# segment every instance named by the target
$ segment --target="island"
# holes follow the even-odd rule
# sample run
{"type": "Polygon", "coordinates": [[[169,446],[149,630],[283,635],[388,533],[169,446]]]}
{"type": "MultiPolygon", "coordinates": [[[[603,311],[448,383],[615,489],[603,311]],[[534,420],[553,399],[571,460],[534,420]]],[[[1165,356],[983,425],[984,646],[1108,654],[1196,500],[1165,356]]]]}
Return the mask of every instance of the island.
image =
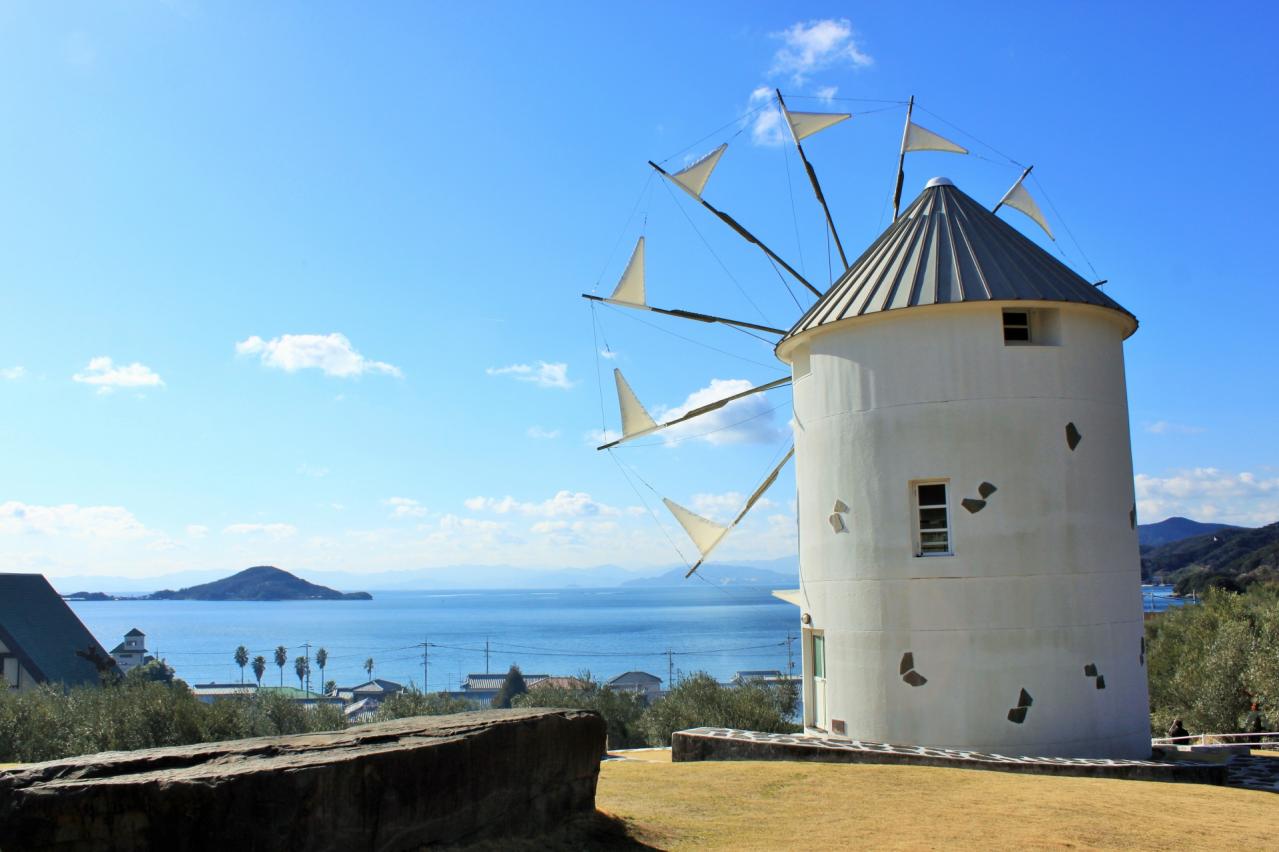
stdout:
{"type": "Polygon", "coordinates": [[[113,596],[100,593],[79,592],[65,596],[69,600],[99,601],[106,600],[184,600],[217,601],[364,600],[371,600],[372,596],[366,592],[342,592],[304,580],[288,572],[273,566],[254,566],[220,580],[176,590],[163,590],[140,596],[113,596]]]}

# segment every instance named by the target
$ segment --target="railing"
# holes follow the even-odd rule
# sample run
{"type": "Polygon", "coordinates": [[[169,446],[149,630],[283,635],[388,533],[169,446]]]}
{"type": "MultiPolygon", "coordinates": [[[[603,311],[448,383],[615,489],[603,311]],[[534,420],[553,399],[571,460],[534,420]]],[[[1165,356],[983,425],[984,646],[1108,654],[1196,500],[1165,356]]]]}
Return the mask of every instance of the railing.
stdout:
{"type": "Polygon", "coordinates": [[[1254,745],[1263,744],[1279,744],[1279,732],[1271,731],[1269,732],[1241,733],[1212,733],[1208,732],[1184,737],[1170,737],[1152,738],[1152,745],[1198,745],[1229,744],[1233,740],[1242,740],[1247,744],[1254,745]]]}

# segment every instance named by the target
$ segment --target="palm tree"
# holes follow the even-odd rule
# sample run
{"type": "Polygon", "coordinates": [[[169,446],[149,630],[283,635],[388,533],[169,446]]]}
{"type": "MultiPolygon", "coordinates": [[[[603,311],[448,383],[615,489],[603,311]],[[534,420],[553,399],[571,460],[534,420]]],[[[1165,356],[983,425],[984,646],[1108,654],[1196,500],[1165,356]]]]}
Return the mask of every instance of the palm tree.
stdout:
{"type": "Polygon", "coordinates": [[[315,661],[320,671],[321,678],[320,678],[322,685],[324,682],[324,670],[327,662],[328,656],[326,649],[322,647],[317,650],[315,657],[315,661]]]}
{"type": "Polygon", "coordinates": [[[299,679],[299,690],[303,689],[303,685],[304,679],[309,672],[309,659],[304,656],[300,656],[295,659],[294,664],[295,672],[299,679]]]}
{"type": "Polygon", "coordinates": [[[259,689],[261,686],[261,681],[266,669],[266,661],[264,657],[260,655],[254,658],[252,662],[252,667],[259,689]]]}
{"type": "Polygon", "coordinates": [[[234,660],[241,670],[241,683],[244,684],[244,670],[249,661],[249,654],[245,646],[242,645],[237,647],[234,653],[234,660]]]}
{"type": "Polygon", "coordinates": [[[287,661],[287,648],[284,646],[278,646],[274,652],[274,662],[280,670],[280,686],[283,687],[283,668],[287,661]]]}
{"type": "Polygon", "coordinates": [[[374,668],[374,660],[370,657],[365,660],[364,667],[367,672],[370,679],[372,679],[372,675],[374,668]]]}

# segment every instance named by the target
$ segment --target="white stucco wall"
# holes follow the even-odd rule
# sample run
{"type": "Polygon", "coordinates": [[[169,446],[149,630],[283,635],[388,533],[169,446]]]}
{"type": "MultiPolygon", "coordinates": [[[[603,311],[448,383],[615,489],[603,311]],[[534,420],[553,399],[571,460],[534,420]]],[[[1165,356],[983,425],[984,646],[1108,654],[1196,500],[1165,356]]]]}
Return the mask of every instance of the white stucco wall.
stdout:
{"type": "Polygon", "coordinates": [[[801,609],[826,636],[826,720],[842,720],[850,738],[1009,753],[1072,756],[1149,757],[1150,749],[1138,546],[1130,515],[1134,501],[1122,343],[1132,321],[1106,308],[1018,302],[921,307],[862,318],[811,332],[786,343],[778,354],[810,370],[794,382],[801,563],[801,609]],[[916,557],[912,480],[947,479],[953,556],[916,557]],[[1002,308],[1056,310],[1058,346],[1005,346],[1002,331],[1002,308]],[[960,507],[985,481],[998,488],[976,514],[960,507]],[[916,687],[904,682],[899,666],[906,651],[927,683],[916,687]],[[1034,699],[1021,724],[1008,720],[1023,688],[1034,699]],[[838,499],[847,505],[846,532],[835,532],[828,520],[838,499]],[[1083,438],[1072,452],[1066,443],[1066,425],[1073,421],[1083,438]],[[1083,671],[1089,663],[1104,677],[1104,690],[1083,671]]]}

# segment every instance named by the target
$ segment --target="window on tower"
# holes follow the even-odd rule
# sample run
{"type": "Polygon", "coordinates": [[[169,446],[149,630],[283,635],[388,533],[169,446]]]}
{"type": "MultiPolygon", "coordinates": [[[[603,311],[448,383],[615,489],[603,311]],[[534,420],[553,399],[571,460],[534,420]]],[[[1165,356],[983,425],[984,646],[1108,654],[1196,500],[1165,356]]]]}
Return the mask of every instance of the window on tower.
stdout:
{"type": "Polygon", "coordinates": [[[1033,309],[1007,309],[1002,311],[1003,337],[1006,346],[1055,346],[1060,344],[1060,333],[1057,309],[1041,308],[1033,309]]]}
{"type": "Polygon", "coordinates": [[[1003,327],[1004,339],[1006,343],[1029,343],[1031,339],[1030,313],[1026,311],[1003,311],[1003,327]]]}
{"type": "Polygon", "coordinates": [[[915,527],[916,555],[921,556],[940,556],[953,554],[950,535],[947,482],[943,481],[912,482],[912,488],[915,507],[915,527]]]}

